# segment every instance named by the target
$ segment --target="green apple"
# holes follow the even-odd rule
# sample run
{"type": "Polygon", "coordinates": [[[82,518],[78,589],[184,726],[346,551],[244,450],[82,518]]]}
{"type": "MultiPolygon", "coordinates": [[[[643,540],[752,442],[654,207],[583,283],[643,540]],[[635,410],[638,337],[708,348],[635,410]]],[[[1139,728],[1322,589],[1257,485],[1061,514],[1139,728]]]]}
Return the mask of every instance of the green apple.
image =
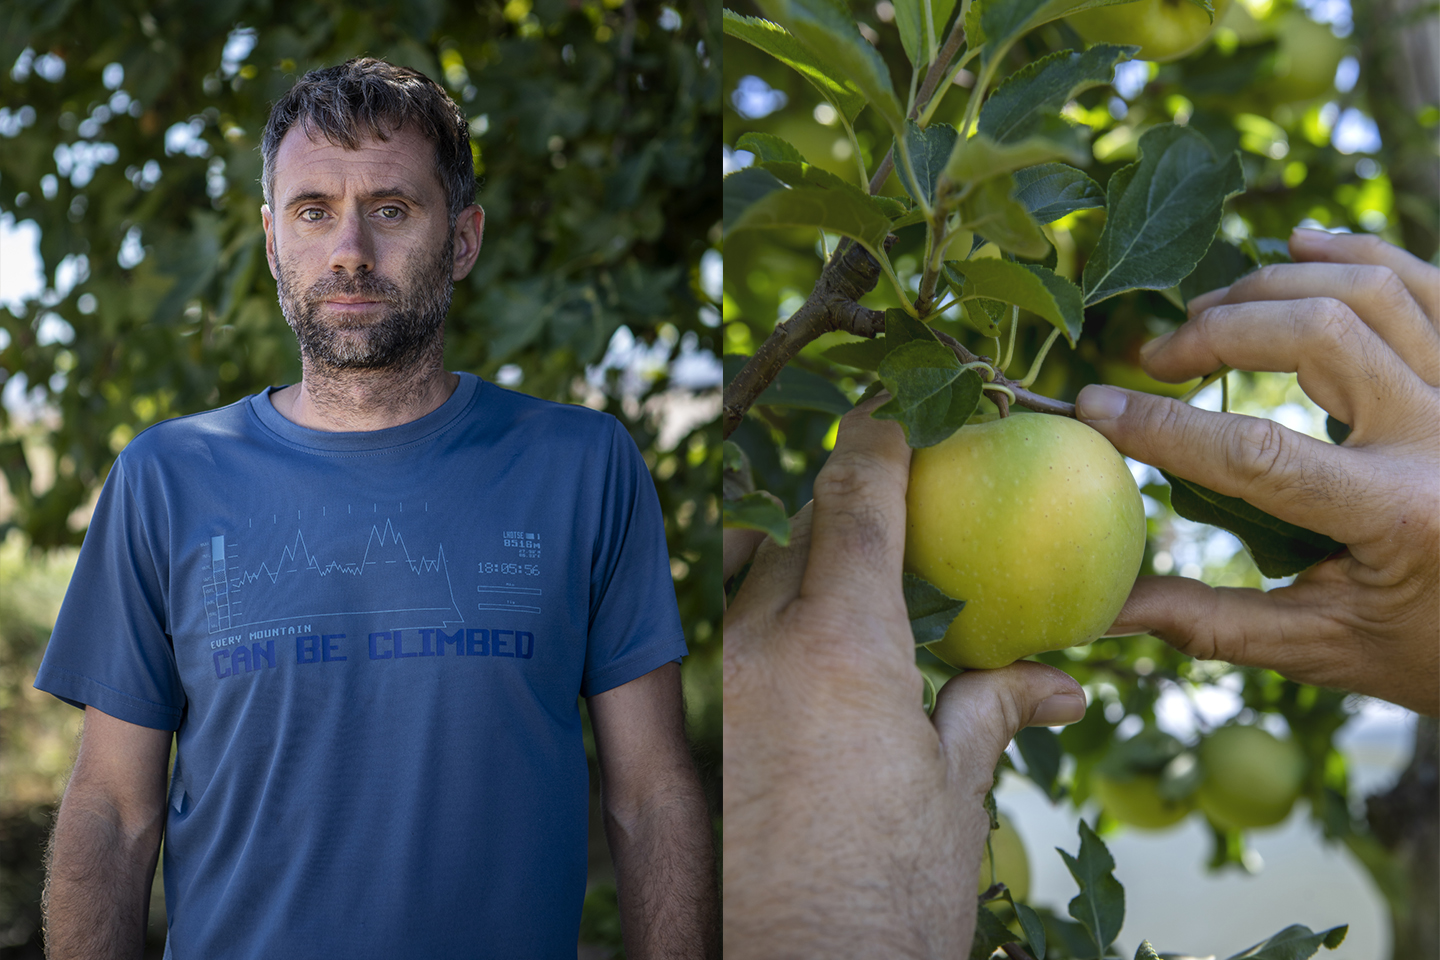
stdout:
{"type": "Polygon", "coordinates": [[[983,852],[977,893],[983,893],[995,882],[1004,882],[1015,900],[1024,902],[1028,896],[1030,877],[1028,858],[1023,842],[1010,821],[1004,814],[999,814],[999,828],[989,834],[989,847],[983,852]],[[995,853],[992,861],[991,849],[995,853]]]}
{"type": "Polygon", "coordinates": [[[1193,808],[1191,800],[1175,801],[1167,799],[1158,792],[1161,777],[1157,774],[1135,773],[1127,780],[1097,772],[1092,776],[1091,783],[1094,794],[1108,815],[1120,822],[1143,829],[1156,830],[1164,829],[1184,819],[1193,808]]]}
{"type": "Polygon", "coordinates": [[[1070,16],[1067,21],[1086,41],[1140,45],[1137,59],[1162,62],[1176,60],[1197,49],[1211,34],[1215,26],[1228,8],[1232,0],[1214,0],[1214,18],[1192,0],[1134,0],[1130,2],[1101,7],[1070,16]]]}
{"type": "Polygon", "coordinates": [[[1196,795],[1197,805],[1216,826],[1232,830],[1269,826],[1284,821],[1300,792],[1305,774],[1305,758],[1294,741],[1279,739],[1261,728],[1248,726],[1230,726],[1219,729],[1202,741],[1198,752],[1205,776],[1196,795]]]}
{"type": "Polygon", "coordinates": [[[1275,64],[1275,79],[1261,85],[1261,91],[1278,103],[1306,101],[1333,92],[1336,71],[1346,52],[1346,42],[1335,36],[1328,25],[1317,23],[1297,9],[1284,14],[1276,23],[1277,50],[1275,64]]]}
{"type": "Polygon", "coordinates": [[[951,666],[988,669],[1003,666],[1028,655],[1091,642],[1112,624],[1136,579],[1145,546],[1146,530],[1142,498],[1123,458],[1100,433],[1072,418],[1027,412],[963,427],[943,443],[913,452],[907,496],[906,568],[966,604],[943,637],[928,648],[951,666]]]}

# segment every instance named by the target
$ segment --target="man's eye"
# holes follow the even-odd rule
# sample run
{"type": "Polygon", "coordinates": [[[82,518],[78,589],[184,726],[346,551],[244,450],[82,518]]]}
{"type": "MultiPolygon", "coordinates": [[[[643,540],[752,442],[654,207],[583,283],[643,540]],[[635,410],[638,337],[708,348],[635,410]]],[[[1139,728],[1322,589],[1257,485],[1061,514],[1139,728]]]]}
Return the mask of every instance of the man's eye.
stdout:
{"type": "Polygon", "coordinates": [[[324,217],[324,211],[314,208],[303,210],[301,214],[302,219],[311,222],[317,222],[324,217]]]}
{"type": "Polygon", "coordinates": [[[402,212],[399,207],[391,206],[381,207],[379,213],[382,218],[389,220],[397,220],[402,216],[402,212]]]}

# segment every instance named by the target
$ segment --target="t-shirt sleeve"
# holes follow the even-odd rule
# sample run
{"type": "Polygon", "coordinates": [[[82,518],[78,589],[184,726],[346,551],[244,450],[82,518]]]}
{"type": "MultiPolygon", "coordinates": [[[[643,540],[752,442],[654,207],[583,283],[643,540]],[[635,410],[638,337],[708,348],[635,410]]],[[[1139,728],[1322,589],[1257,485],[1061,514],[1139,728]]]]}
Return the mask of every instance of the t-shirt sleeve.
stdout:
{"type": "Polygon", "coordinates": [[[78,707],[92,706],[123,721],[162,730],[178,729],[186,699],[166,626],[163,579],[156,565],[157,547],[146,527],[140,505],[127,479],[123,459],[114,466],[103,488],[34,686],[78,707]]]}
{"type": "Polygon", "coordinates": [[[681,657],[687,652],[675,597],[661,511],[653,481],[632,438],[612,418],[610,448],[600,508],[602,512],[592,560],[589,633],[581,694],[587,697],[617,687],[681,657]]]}

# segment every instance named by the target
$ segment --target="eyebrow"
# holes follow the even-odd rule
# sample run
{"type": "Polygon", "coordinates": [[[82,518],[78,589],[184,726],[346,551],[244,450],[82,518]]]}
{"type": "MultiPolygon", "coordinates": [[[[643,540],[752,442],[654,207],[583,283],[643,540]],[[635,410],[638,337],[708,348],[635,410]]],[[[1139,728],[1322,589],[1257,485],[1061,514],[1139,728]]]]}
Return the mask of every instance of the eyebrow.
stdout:
{"type": "MultiPolygon", "coordinates": [[[[425,203],[408,190],[398,186],[380,187],[364,194],[359,198],[366,201],[397,199],[417,208],[423,208],[425,203]]],[[[313,202],[332,202],[337,199],[335,195],[318,190],[308,190],[297,193],[286,201],[285,209],[290,210],[302,204],[313,202]]]]}

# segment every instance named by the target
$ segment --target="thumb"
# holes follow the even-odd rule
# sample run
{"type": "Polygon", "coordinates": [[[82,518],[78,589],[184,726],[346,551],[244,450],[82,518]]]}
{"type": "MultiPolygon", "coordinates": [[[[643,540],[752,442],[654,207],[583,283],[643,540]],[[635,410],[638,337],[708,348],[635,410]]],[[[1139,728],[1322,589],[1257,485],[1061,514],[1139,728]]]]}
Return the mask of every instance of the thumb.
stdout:
{"type": "Polygon", "coordinates": [[[1021,661],[996,670],[969,670],[951,679],[940,691],[932,720],[935,725],[953,774],[989,778],[1004,750],[1019,730],[1027,726],[1047,726],[1074,723],[1084,716],[1087,701],[1079,683],[1063,671],[1037,662],[1021,661]]]}

